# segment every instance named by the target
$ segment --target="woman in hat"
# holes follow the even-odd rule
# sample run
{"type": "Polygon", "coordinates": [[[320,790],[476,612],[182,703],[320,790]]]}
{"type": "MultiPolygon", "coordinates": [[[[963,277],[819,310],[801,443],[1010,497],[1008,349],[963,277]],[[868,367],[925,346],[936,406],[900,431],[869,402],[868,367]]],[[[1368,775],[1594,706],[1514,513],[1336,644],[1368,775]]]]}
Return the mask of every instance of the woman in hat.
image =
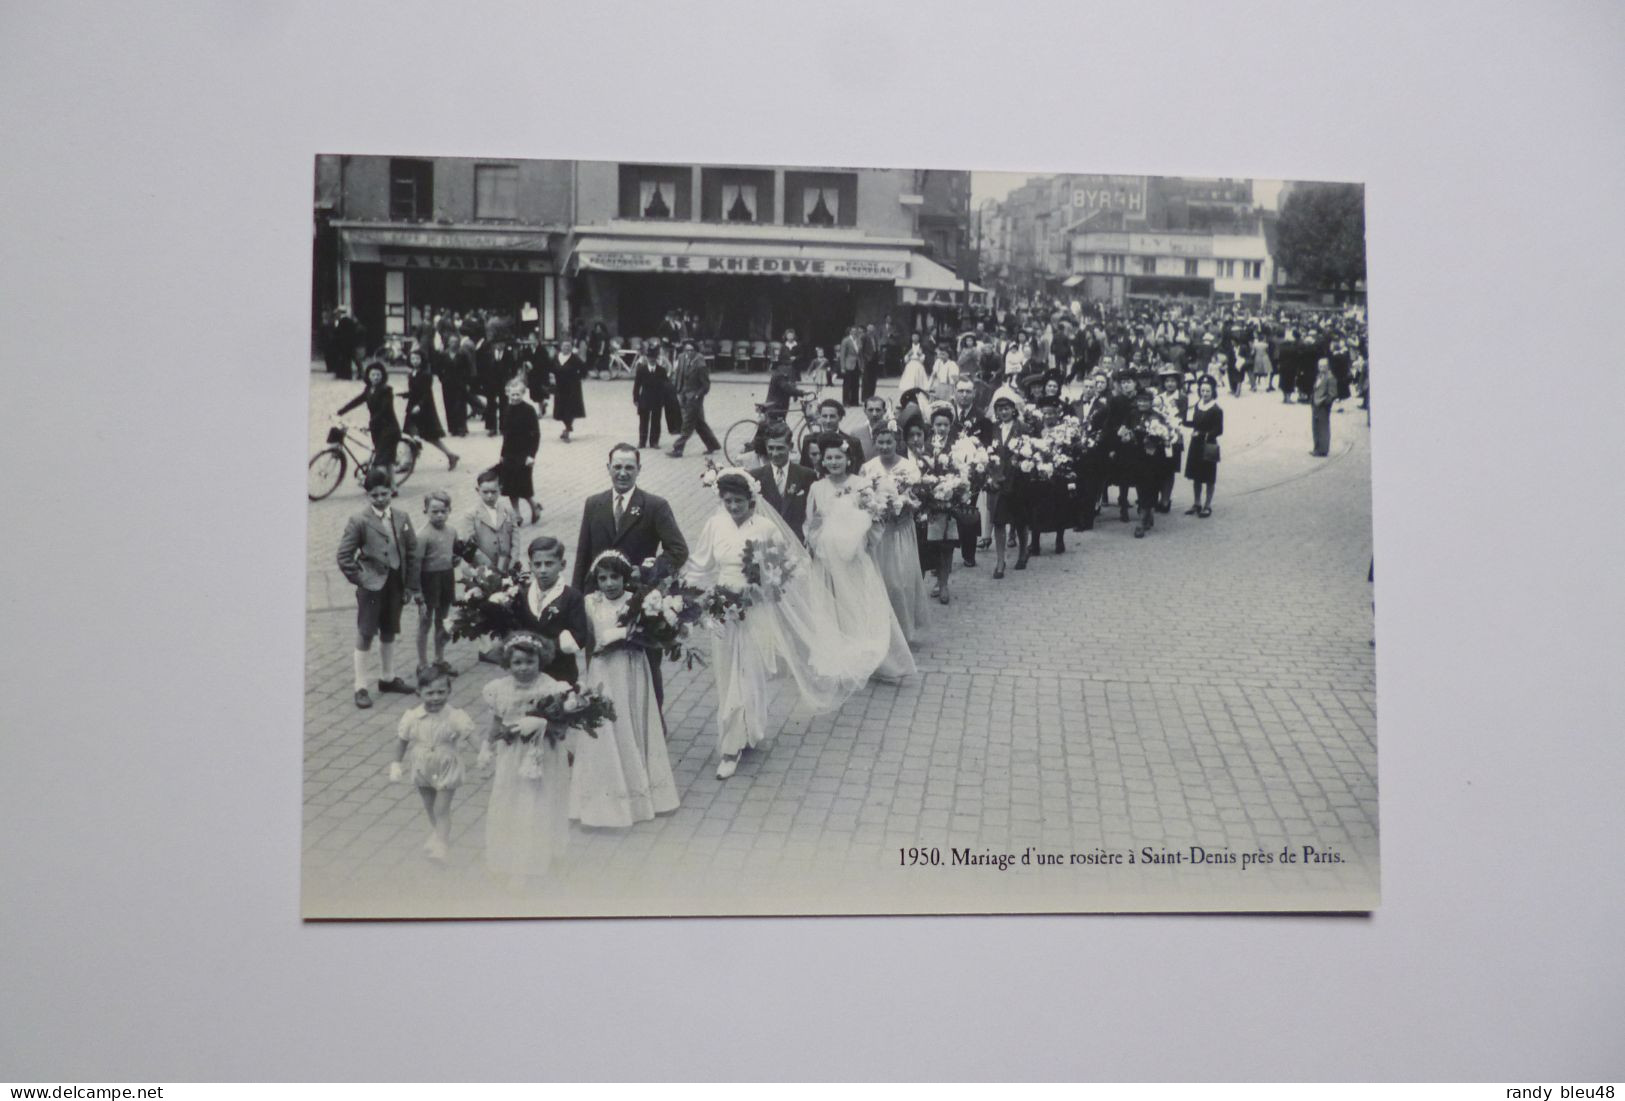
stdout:
{"type": "Polygon", "coordinates": [[[1183,375],[1177,367],[1167,364],[1159,374],[1160,390],[1156,395],[1154,405],[1175,432],[1164,463],[1159,495],[1156,506],[1157,511],[1166,514],[1171,512],[1173,490],[1184,452],[1184,445],[1180,427],[1187,422],[1188,397],[1183,382],[1183,375]]]}
{"type": "Polygon", "coordinates": [[[440,451],[447,461],[449,470],[454,470],[460,459],[459,455],[447,449],[442,442],[445,435],[435,404],[433,372],[419,347],[415,347],[407,354],[410,371],[407,384],[404,430],[440,451]]]}
{"type": "Polygon", "coordinates": [[[1219,439],[1224,429],[1223,409],[1217,403],[1217,382],[1210,374],[1199,379],[1197,390],[1198,400],[1184,423],[1192,430],[1185,466],[1185,475],[1193,484],[1193,505],[1184,513],[1205,518],[1210,516],[1219,458],[1219,439]]]}
{"type": "Polygon", "coordinates": [[[1005,575],[1006,543],[1010,529],[1014,528],[1018,550],[1017,570],[1027,569],[1028,554],[1027,511],[1020,474],[1016,467],[1011,448],[1013,443],[1027,432],[1017,416],[1021,408],[1020,397],[1007,385],[994,394],[992,406],[996,421],[990,445],[987,489],[994,533],[993,544],[996,555],[994,579],[1002,579],[1005,575]]]}

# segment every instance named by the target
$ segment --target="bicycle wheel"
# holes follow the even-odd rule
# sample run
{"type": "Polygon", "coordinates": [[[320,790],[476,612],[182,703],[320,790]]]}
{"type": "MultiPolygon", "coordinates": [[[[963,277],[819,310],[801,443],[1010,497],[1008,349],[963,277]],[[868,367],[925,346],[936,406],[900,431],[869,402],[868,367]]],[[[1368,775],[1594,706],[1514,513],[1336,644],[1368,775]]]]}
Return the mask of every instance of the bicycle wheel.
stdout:
{"type": "Polygon", "coordinates": [[[307,495],[309,500],[314,501],[323,499],[331,494],[343,480],[347,463],[346,457],[341,449],[333,447],[318,451],[309,462],[307,470],[307,495]]]}
{"type": "Polygon", "coordinates": [[[754,454],[751,447],[759,427],[758,420],[747,418],[734,422],[726,431],[723,438],[723,452],[730,465],[741,466],[754,454]]]}
{"type": "Polygon", "coordinates": [[[422,443],[410,438],[403,438],[397,446],[395,462],[393,470],[395,487],[399,487],[404,484],[415,468],[415,464],[422,447],[422,443]]]}

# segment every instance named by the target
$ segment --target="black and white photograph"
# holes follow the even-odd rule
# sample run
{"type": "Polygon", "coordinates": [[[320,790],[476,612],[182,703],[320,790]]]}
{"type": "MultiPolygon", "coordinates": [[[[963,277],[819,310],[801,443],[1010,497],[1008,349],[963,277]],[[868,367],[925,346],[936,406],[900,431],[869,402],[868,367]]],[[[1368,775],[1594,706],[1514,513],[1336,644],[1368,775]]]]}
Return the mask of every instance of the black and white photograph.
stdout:
{"type": "Polygon", "coordinates": [[[307,919],[1375,909],[1380,895],[1365,197],[1360,183],[1119,174],[326,154],[315,157],[310,350],[302,909],[307,919]]]}

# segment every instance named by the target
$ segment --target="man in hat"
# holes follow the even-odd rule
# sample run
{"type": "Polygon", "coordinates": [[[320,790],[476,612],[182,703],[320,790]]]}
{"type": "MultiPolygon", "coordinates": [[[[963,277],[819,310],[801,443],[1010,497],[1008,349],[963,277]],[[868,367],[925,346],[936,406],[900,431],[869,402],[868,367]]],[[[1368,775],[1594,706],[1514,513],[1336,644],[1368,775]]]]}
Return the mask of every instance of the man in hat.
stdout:
{"type": "Polygon", "coordinates": [[[697,432],[709,455],[719,451],[721,446],[705,419],[704,402],[710,387],[709,369],[703,357],[697,353],[693,339],[685,339],[676,366],[674,386],[682,413],[682,429],[668,454],[674,458],[681,458],[688,439],[697,432]]]}
{"type": "Polygon", "coordinates": [[[1328,457],[1331,441],[1331,409],[1338,397],[1337,381],[1332,371],[1330,360],[1324,356],[1317,361],[1317,373],[1312,392],[1312,430],[1313,448],[1310,454],[1315,457],[1328,457]]]}

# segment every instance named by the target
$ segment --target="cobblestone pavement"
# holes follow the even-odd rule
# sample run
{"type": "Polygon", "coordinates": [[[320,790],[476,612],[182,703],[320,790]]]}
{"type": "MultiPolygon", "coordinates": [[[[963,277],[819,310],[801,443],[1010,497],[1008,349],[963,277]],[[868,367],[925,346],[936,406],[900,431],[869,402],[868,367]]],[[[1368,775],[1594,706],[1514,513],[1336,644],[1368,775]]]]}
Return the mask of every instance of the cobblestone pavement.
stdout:
{"type": "MultiPolygon", "coordinates": [[[[714,690],[709,671],[666,669],[671,758],[683,801],[678,812],[624,831],[576,829],[560,874],[523,890],[489,879],[481,866],[488,779],[476,773],[456,794],[451,860],[436,866],[420,854],[428,827],[415,789],[386,781],[395,724],[411,698],[385,695],[370,712],[352,706],[353,593],[333,564],[338,535],[363,498],[352,481],[309,509],[303,874],[307,917],[460,915],[1368,908],[1376,903],[1377,813],[1374,658],[1371,646],[1369,431],[1360,410],[1333,415],[1333,456],[1310,458],[1309,409],[1263,393],[1224,403],[1227,429],[1213,518],[1182,517],[1190,485],[1180,478],[1174,511],[1143,541],[1109,512],[1093,534],[1069,534],[1067,550],[993,582],[990,562],[954,573],[954,604],[941,609],[915,652],[921,673],[898,686],[873,685],[833,716],[791,718],[767,751],[748,753],[734,779],[715,780],[714,690]],[[1135,867],[1082,862],[1099,853],[1136,855],[1135,867]],[[1267,852],[1272,865],[1241,867],[1240,854],[1267,852]],[[955,849],[994,861],[955,867],[955,849]],[[1061,868],[1022,863],[1057,854],[1061,868]],[[924,864],[903,867],[915,845],[924,864]]],[[[628,382],[588,382],[586,418],[566,445],[545,420],[537,480],[545,511],[525,536],[554,534],[573,547],[584,496],[604,488],[607,447],[636,433],[628,382]]],[[[716,500],[698,483],[699,447],[681,461],[647,451],[640,486],[670,499],[685,532],[696,532],[716,500]]],[[[473,499],[473,473],[495,460],[498,441],[479,435],[451,442],[466,460],[454,475],[428,450],[402,495],[409,508],[427,488],[449,488],[459,511],[473,499]]],[[[718,381],[707,408],[718,434],[765,391],[762,379],[718,381]]],[[[481,720],[478,690],[500,671],[478,663],[466,642],[447,653],[461,671],[451,701],[481,720]]],[[[311,448],[319,446],[331,413],[360,387],[312,375],[311,448]]],[[[409,677],[414,616],[408,610],[397,666],[409,677]]]]}

